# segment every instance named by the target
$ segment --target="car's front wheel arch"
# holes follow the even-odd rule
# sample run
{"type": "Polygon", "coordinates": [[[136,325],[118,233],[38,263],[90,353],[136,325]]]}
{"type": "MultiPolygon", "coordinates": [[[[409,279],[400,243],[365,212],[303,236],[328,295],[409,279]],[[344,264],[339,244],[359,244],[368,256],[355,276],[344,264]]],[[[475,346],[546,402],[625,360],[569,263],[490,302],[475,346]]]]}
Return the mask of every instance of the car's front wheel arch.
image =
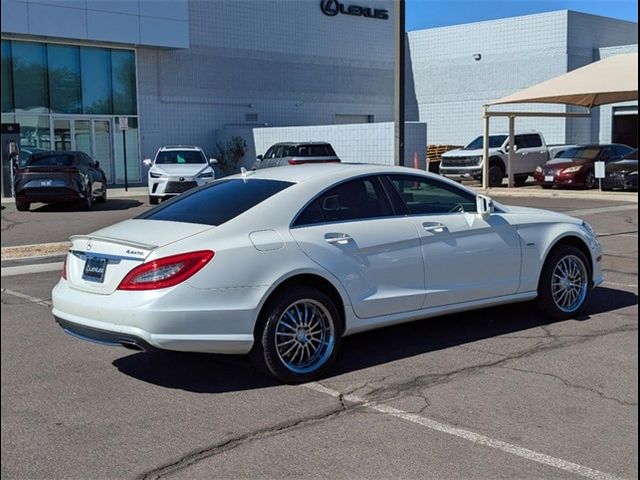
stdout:
{"type": "Polygon", "coordinates": [[[569,235],[557,239],[551,246],[546,253],[544,261],[542,265],[546,264],[552,252],[553,252],[562,246],[571,246],[576,248],[584,254],[588,262],[587,265],[589,271],[590,279],[592,278],[594,267],[591,251],[585,242],[577,236],[573,235],[569,235]]]}

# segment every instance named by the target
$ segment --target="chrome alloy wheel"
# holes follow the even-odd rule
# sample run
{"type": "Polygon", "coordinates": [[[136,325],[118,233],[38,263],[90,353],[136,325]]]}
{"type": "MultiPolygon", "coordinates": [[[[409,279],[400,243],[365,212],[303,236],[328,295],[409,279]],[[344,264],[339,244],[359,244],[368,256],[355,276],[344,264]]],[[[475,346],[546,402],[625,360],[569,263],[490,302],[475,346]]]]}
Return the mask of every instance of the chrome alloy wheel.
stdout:
{"type": "Polygon", "coordinates": [[[589,283],[588,278],[588,270],[582,259],[574,255],[569,255],[562,258],[557,264],[552,275],[551,285],[552,297],[557,307],[562,311],[566,313],[571,313],[577,310],[581,307],[587,296],[589,283]]]}
{"type": "Polygon", "coordinates": [[[322,303],[312,299],[301,299],[290,305],[278,319],[275,328],[275,345],[278,357],[284,366],[291,371],[298,374],[311,372],[322,366],[332,354],[335,344],[335,338],[334,323],[329,312],[322,303]]]}

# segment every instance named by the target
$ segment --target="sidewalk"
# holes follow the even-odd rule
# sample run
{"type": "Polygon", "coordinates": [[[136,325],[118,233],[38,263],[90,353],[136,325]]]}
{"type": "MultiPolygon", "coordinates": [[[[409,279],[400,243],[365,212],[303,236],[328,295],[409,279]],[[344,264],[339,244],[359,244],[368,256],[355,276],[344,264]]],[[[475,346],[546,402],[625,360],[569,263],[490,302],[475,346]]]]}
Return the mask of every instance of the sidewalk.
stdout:
{"type": "Polygon", "coordinates": [[[559,190],[561,189],[545,190],[536,186],[529,186],[512,188],[510,189],[505,187],[484,189],[478,186],[466,185],[477,192],[485,195],[499,197],[542,198],[573,199],[600,200],[616,202],[623,202],[638,203],[638,192],[629,192],[615,191],[603,192],[596,190],[559,190]]]}

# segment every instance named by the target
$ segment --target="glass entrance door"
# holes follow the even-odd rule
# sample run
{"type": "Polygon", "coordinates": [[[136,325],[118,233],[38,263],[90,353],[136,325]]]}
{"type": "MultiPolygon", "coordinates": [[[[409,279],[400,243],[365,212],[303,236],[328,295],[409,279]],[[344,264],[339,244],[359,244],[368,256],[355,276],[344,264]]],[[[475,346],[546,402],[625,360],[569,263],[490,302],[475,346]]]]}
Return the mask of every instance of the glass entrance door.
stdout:
{"type": "Polygon", "coordinates": [[[113,172],[113,165],[111,125],[111,121],[108,119],[92,119],[93,143],[93,159],[99,162],[107,177],[107,183],[114,183],[113,172]]]}

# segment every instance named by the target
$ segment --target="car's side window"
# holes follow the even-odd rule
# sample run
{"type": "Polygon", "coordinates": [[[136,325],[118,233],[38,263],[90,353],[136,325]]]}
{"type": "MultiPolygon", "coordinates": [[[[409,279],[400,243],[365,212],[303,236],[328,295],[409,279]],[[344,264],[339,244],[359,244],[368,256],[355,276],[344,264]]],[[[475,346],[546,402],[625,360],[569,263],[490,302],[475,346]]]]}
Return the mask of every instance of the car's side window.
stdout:
{"type": "Polygon", "coordinates": [[[313,225],[313,224],[346,221],[389,216],[394,215],[386,195],[377,177],[364,177],[342,183],[330,189],[322,194],[307,206],[297,217],[294,226],[313,225]]]}
{"type": "Polygon", "coordinates": [[[523,136],[525,137],[526,147],[529,148],[535,148],[540,147],[542,146],[542,142],[540,136],[536,134],[530,134],[523,136]]]}
{"type": "Polygon", "coordinates": [[[269,148],[265,154],[264,153],[263,159],[267,159],[272,158],[274,151],[275,151],[274,147],[270,147],[272,148],[269,148]]]}
{"type": "Polygon", "coordinates": [[[515,138],[515,144],[518,149],[525,148],[527,148],[527,145],[525,135],[516,135],[515,138]]]}
{"type": "Polygon", "coordinates": [[[474,195],[440,181],[423,177],[408,175],[392,175],[388,177],[396,191],[403,201],[410,214],[441,214],[465,212],[476,212],[476,200],[474,195]]]}
{"type": "Polygon", "coordinates": [[[273,158],[280,158],[284,155],[282,155],[284,147],[285,146],[280,145],[275,148],[273,158]]]}

